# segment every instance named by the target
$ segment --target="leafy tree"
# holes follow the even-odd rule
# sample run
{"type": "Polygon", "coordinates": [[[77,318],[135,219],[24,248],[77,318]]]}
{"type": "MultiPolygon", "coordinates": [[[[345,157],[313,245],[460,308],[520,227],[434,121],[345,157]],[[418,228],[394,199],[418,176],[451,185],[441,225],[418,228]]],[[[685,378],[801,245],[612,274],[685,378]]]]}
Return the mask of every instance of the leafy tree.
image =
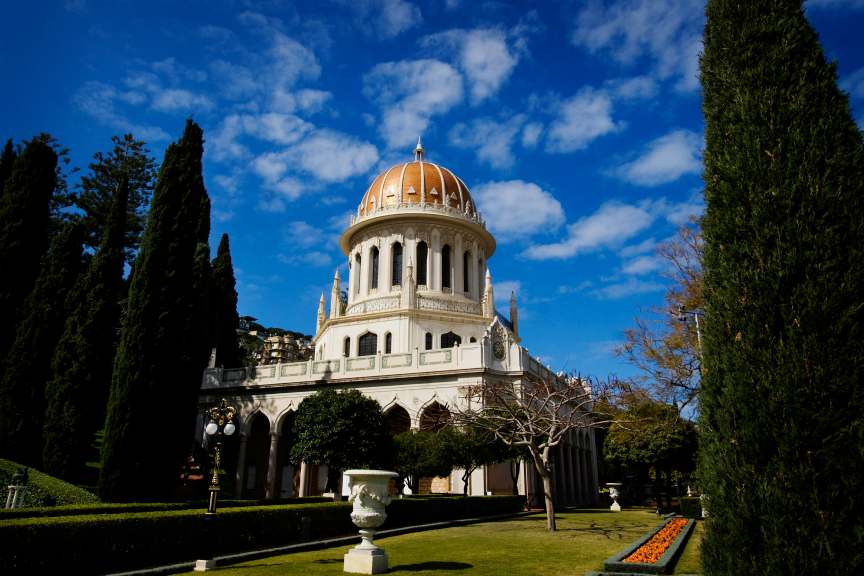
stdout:
{"type": "Polygon", "coordinates": [[[395,436],[395,460],[394,469],[403,475],[410,477],[413,482],[411,487],[415,494],[418,490],[418,485],[420,477],[442,477],[449,476],[453,468],[453,461],[443,449],[442,442],[438,442],[438,435],[430,431],[417,431],[409,430],[395,436]]]}
{"type": "Polygon", "coordinates": [[[448,426],[439,431],[437,440],[439,452],[444,456],[443,461],[449,463],[451,469],[462,469],[463,496],[468,497],[468,482],[472,473],[477,469],[486,465],[505,460],[508,455],[508,447],[492,433],[479,427],[469,425],[461,428],[448,426]]]}
{"type": "MultiPolygon", "coordinates": [[[[694,471],[697,448],[696,432],[693,424],[679,416],[677,407],[654,402],[645,402],[623,411],[616,417],[616,421],[629,423],[611,427],[604,440],[603,451],[605,460],[637,477],[645,477],[653,467],[656,473],[655,480],[658,508],[661,507],[660,496],[660,472],[665,473],[667,486],[672,485],[672,472],[687,473],[694,471]]],[[[667,507],[671,506],[670,496],[667,489],[667,507]]]]}
{"type": "Polygon", "coordinates": [[[689,223],[681,223],[673,241],[656,246],[655,253],[669,264],[669,270],[660,275],[672,281],[666,293],[663,306],[654,306],[640,311],[643,315],[635,319],[635,326],[624,331],[624,343],[615,347],[614,354],[640,370],[640,375],[630,378],[624,383],[634,391],[647,392],[660,402],[698,411],[701,373],[701,360],[698,329],[695,321],[703,315],[704,301],[702,294],[703,275],[701,230],[695,217],[691,217],[689,223]],[[682,316],[679,306],[685,307],[682,316]]]}
{"type": "MultiPolygon", "coordinates": [[[[37,137],[28,142],[15,162],[4,188],[5,193],[0,200],[0,279],[0,308],[3,312],[4,322],[9,327],[17,327],[22,315],[21,305],[32,289],[39,275],[41,258],[47,252],[50,242],[49,232],[51,220],[50,205],[56,182],[55,170],[58,158],[54,150],[37,137]]],[[[14,329],[0,330],[0,360],[6,357],[15,337],[14,329]]]]}
{"type": "Polygon", "coordinates": [[[11,174],[13,165],[18,155],[19,151],[12,143],[12,139],[8,139],[0,156],[0,197],[2,199],[5,183],[11,174]]]}
{"type": "Polygon", "coordinates": [[[81,182],[74,187],[78,190],[77,204],[86,214],[85,220],[89,229],[87,245],[95,249],[101,245],[111,210],[112,199],[123,177],[127,178],[129,190],[125,228],[124,248],[126,261],[131,263],[140,246],[141,238],[147,219],[147,209],[150,199],[158,166],[154,158],[148,156],[149,152],[144,141],[136,141],[131,133],[121,136],[112,136],[113,149],[106,154],[98,152],[93,155],[94,160],[88,167],[91,173],[81,177],[81,182]]]}
{"type": "Polygon", "coordinates": [[[43,470],[54,476],[73,483],[82,483],[86,461],[94,434],[103,427],[115,353],[113,342],[119,311],[118,299],[123,285],[124,241],[129,185],[124,177],[113,197],[112,210],[101,245],[87,271],[79,280],[67,298],[67,307],[70,311],[63,334],[58,343],[52,361],[53,379],[44,386],[48,405],[45,413],[44,432],[43,470]]]}
{"type": "Polygon", "coordinates": [[[854,573],[864,565],[864,533],[860,512],[864,498],[864,330],[864,266],[864,138],[850,111],[849,96],[837,87],[837,62],[829,63],[799,0],[707,1],[704,52],[700,59],[706,146],[703,154],[706,208],[703,219],[706,317],[703,338],[704,362],[701,399],[699,480],[709,499],[705,535],[701,545],[702,565],[706,575],[854,573]]]}
{"type": "Polygon", "coordinates": [[[260,352],[264,347],[266,343],[257,337],[247,333],[237,333],[241,347],[241,352],[242,356],[239,366],[253,366],[257,364],[257,362],[254,357],[255,352],[260,352]]]}
{"type": "Polygon", "coordinates": [[[341,468],[377,469],[389,467],[393,453],[393,437],[380,404],[375,400],[362,395],[358,390],[350,389],[340,391],[325,389],[305,398],[299,405],[294,422],[292,435],[296,440],[291,450],[291,461],[328,466],[328,488],[332,488],[338,480],[341,468]]]}
{"type": "Polygon", "coordinates": [[[206,332],[194,322],[200,317],[195,313],[201,297],[198,291],[202,256],[201,243],[206,192],[201,171],[203,148],[202,129],[189,119],[181,140],[168,146],[153,195],[148,220],[134,268],[120,344],[116,358],[107,415],[98,491],[103,501],[124,501],[167,498],[177,483],[180,468],[188,454],[188,440],[193,433],[201,370],[206,366],[210,354],[205,343],[206,332]],[[158,403],[158,418],[154,419],[154,403],[158,403]]]}
{"type": "Polygon", "coordinates": [[[243,354],[239,344],[237,329],[239,322],[239,317],[237,311],[237,300],[238,296],[235,288],[236,284],[230,251],[228,234],[223,234],[217,252],[216,258],[212,260],[213,280],[213,292],[212,299],[215,345],[217,352],[217,360],[223,367],[234,367],[242,365],[243,354]]]}
{"type": "Polygon", "coordinates": [[[0,444],[0,457],[41,469],[43,444],[42,427],[47,403],[45,397],[45,383],[53,378],[51,360],[57,343],[63,333],[67,312],[64,302],[82,270],[81,256],[84,230],[79,224],[71,223],[53,239],[50,253],[43,257],[41,271],[34,288],[24,302],[21,322],[17,326],[15,341],[3,366],[0,388],[0,444]]]}

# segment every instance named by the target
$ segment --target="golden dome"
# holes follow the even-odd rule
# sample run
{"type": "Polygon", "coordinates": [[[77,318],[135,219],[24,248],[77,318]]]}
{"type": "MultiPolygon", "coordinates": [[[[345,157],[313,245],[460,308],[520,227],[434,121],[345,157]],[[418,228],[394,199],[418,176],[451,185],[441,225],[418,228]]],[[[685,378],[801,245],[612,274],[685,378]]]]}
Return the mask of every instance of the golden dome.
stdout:
{"type": "Polygon", "coordinates": [[[442,205],[446,203],[454,210],[473,218],[476,212],[476,207],[465,183],[446,168],[424,161],[423,157],[425,153],[418,139],[418,147],[414,150],[415,161],[397,165],[377,177],[364,195],[358,210],[358,217],[363,217],[382,207],[400,203],[422,203],[442,205]]]}

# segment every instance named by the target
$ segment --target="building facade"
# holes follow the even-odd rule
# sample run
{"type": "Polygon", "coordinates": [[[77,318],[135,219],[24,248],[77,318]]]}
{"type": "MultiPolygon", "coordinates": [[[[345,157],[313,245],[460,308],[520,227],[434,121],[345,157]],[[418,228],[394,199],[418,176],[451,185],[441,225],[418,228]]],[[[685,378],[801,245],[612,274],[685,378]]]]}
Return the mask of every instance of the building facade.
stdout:
{"type": "MultiPolygon", "coordinates": [[[[420,428],[460,402],[460,389],[491,379],[547,381],[559,378],[520,345],[517,305],[511,294],[509,320],[495,310],[492,280],[487,264],[497,246],[463,181],[445,168],[426,162],[419,141],[413,162],[397,165],[377,177],[367,191],[339,242],[350,268],[345,283],[336,270],[327,313],[325,294],[319,300],[313,358],[296,362],[283,355],[272,365],[231,369],[211,368],[204,372],[200,395],[199,437],[203,437],[204,410],[222,398],[239,409],[239,433],[226,454],[237,497],[285,497],[321,493],[326,481],[326,468],[289,462],[292,417],[303,398],[323,388],[355,388],[381,403],[395,432],[420,428]],[[342,290],[347,291],[347,306],[339,296],[342,290]]],[[[596,457],[592,430],[579,430],[555,450],[555,497],[559,504],[594,504],[598,498],[596,457]]],[[[469,494],[511,494],[514,488],[509,464],[502,463],[474,471],[469,481],[469,494]]],[[[542,486],[532,463],[522,463],[517,489],[537,502],[542,501],[542,486]]],[[[462,493],[461,471],[454,471],[450,478],[423,479],[421,491],[462,493]]]]}

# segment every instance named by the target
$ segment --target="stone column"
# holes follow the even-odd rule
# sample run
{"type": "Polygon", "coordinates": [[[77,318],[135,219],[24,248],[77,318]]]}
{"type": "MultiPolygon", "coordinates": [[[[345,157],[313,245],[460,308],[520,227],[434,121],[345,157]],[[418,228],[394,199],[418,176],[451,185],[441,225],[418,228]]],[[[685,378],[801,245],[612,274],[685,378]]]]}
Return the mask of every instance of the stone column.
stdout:
{"type": "Polygon", "coordinates": [[[246,434],[241,434],[236,473],[235,478],[235,489],[234,498],[239,499],[242,497],[242,493],[245,471],[245,459],[248,437],[246,434]]]}
{"type": "Polygon", "coordinates": [[[581,494],[583,502],[589,502],[587,491],[588,477],[586,473],[586,467],[585,450],[581,448],[579,452],[580,462],[580,474],[582,483],[582,487],[581,494]]]}
{"type": "Polygon", "coordinates": [[[272,499],[274,494],[277,458],[277,450],[279,433],[270,433],[271,440],[269,453],[268,468],[266,480],[265,498],[272,499]]]}
{"type": "Polygon", "coordinates": [[[576,503],[572,465],[572,453],[569,445],[563,445],[563,458],[565,481],[565,493],[568,504],[572,505],[576,503]]]}
{"type": "Polygon", "coordinates": [[[596,456],[596,450],[592,450],[590,454],[590,472],[589,476],[591,483],[591,503],[599,503],[599,490],[598,492],[599,485],[597,473],[596,456]]]}
{"type": "MultiPolygon", "coordinates": [[[[361,251],[361,264],[359,268],[360,279],[359,296],[361,298],[368,297],[371,284],[370,278],[371,264],[371,251],[364,245],[361,251]]],[[[380,269],[380,252],[379,254],[379,271],[380,269]]]]}
{"type": "Polygon", "coordinates": [[[457,234],[454,239],[455,249],[454,247],[455,254],[451,256],[451,260],[454,260],[454,272],[452,280],[454,295],[463,293],[463,257],[462,240],[461,235],[457,234]]]}
{"type": "Polygon", "coordinates": [[[555,447],[556,453],[556,505],[562,507],[566,505],[567,495],[563,447],[560,443],[555,447]]]}
{"type": "Polygon", "coordinates": [[[583,504],[582,493],[581,470],[579,464],[578,447],[571,447],[572,468],[574,479],[574,493],[577,504],[583,504]]]}
{"type": "Polygon", "coordinates": [[[299,492],[298,497],[305,497],[308,495],[308,491],[307,487],[309,478],[309,465],[305,461],[301,463],[301,465],[299,492]]]}

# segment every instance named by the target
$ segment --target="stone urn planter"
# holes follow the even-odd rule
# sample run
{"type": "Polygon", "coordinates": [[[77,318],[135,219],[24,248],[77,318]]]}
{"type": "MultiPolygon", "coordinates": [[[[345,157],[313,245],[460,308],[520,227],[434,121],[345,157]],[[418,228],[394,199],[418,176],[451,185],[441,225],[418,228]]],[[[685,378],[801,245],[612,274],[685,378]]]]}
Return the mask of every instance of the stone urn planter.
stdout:
{"type": "Polygon", "coordinates": [[[621,508],[617,501],[620,496],[618,488],[623,485],[620,483],[609,483],[605,484],[609,487],[609,492],[610,496],[613,500],[613,505],[609,509],[616,512],[621,512],[621,508]]]}
{"type": "Polygon", "coordinates": [[[351,516],[353,523],[359,527],[362,542],[344,556],[344,572],[367,574],[379,574],[387,571],[389,559],[387,554],[372,542],[377,529],[385,520],[387,516],[384,509],[391,501],[388,491],[388,481],[400,475],[395,472],[376,470],[349,470],[344,473],[351,486],[350,494],[348,499],[353,505],[351,516]]]}

